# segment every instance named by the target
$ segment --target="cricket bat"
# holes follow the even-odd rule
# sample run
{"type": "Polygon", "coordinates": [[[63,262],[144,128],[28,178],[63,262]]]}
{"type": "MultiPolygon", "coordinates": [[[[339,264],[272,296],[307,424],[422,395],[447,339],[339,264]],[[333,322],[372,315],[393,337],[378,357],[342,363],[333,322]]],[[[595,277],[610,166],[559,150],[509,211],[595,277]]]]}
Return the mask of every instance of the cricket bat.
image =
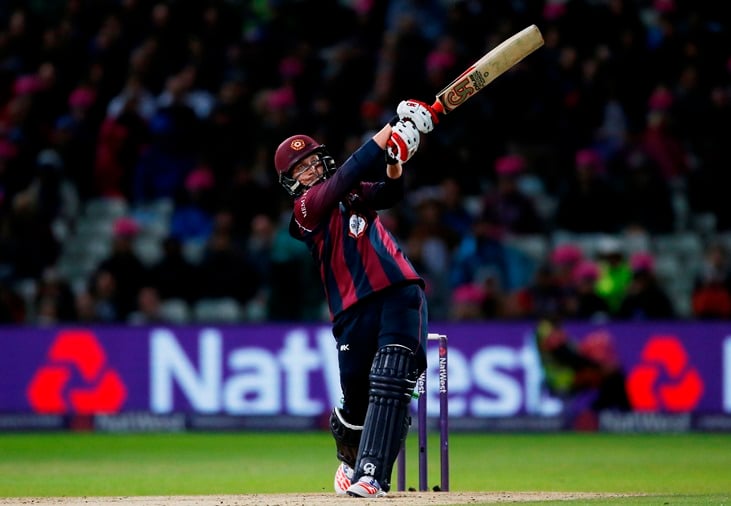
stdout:
{"type": "Polygon", "coordinates": [[[542,34],[536,25],[531,25],[507,39],[483,56],[469,67],[459,76],[438,93],[432,107],[437,113],[446,114],[452,111],[461,105],[482,89],[544,44],[542,34]]]}

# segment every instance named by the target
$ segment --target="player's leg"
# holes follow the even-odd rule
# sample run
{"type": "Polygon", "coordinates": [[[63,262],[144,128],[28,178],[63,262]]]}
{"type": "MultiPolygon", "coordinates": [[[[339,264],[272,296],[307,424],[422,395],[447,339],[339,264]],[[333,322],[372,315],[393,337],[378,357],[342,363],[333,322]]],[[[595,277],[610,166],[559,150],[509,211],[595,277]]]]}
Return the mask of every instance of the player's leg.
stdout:
{"type": "Polygon", "coordinates": [[[334,479],[334,489],[337,495],[345,495],[352,482],[355,464],[362,434],[363,426],[351,424],[346,421],[340,408],[334,407],[330,417],[330,428],[336,443],[337,457],[341,462],[336,471],[334,479]]]}
{"type": "Polygon", "coordinates": [[[427,314],[425,298],[422,290],[415,284],[390,291],[380,302],[380,321],[379,348],[374,358],[369,377],[369,402],[353,482],[347,493],[366,497],[378,495],[378,491],[374,492],[374,487],[389,492],[393,466],[410,424],[409,407],[417,377],[426,367],[425,345],[427,336],[427,314]]]}
{"type": "Polygon", "coordinates": [[[335,322],[333,332],[337,342],[340,377],[340,384],[343,395],[341,407],[334,407],[330,417],[330,426],[336,445],[337,457],[340,462],[334,477],[334,489],[337,495],[344,495],[350,486],[363,430],[363,426],[368,406],[369,381],[368,376],[377,344],[377,329],[374,318],[368,316],[374,312],[349,311],[335,322]]]}
{"type": "Polygon", "coordinates": [[[410,420],[408,409],[417,378],[414,353],[406,347],[391,344],[382,348],[376,353],[370,375],[371,384],[369,402],[352,485],[348,490],[348,494],[366,497],[381,495],[390,489],[390,478],[394,462],[409,428],[410,420]]]}

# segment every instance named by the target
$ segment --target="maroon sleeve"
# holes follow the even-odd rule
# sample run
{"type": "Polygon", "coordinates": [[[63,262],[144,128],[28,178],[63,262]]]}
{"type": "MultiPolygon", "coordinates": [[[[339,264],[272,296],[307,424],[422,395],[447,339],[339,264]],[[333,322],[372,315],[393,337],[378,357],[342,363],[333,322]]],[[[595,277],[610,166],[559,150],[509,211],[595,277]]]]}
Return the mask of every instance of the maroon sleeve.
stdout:
{"type": "Polygon", "coordinates": [[[312,187],[294,201],[294,220],[301,230],[308,232],[314,230],[340,201],[353,189],[359,185],[363,177],[373,165],[379,161],[383,163],[383,150],[371,139],[350,156],[343,165],[336,170],[333,176],[323,182],[312,187]]]}
{"type": "Polygon", "coordinates": [[[361,189],[362,195],[370,207],[376,210],[388,209],[396,204],[403,198],[405,186],[403,177],[392,179],[387,177],[384,181],[373,183],[361,183],[361,189]]]}

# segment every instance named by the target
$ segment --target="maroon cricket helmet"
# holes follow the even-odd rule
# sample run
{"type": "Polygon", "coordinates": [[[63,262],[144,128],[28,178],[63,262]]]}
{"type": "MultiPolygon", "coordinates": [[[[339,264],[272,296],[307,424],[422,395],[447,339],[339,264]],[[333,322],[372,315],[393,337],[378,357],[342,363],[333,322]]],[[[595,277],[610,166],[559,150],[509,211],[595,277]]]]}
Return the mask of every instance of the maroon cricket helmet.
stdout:
{"type": "Polygon", "coordinates": [[[280,184],[292,195],[296,196],[300,194],[307,188],[296,180],[291,177],[292,168],[303,159],[313,154],[317,154],[318,158],[323,162],[324,169],[322,177],[313,183],[313,185],[328,177],[334,172],[336,168],[334,160],[329,154],[325,146],[319,143],[312,138],[306,135],[299,134],[289,137],[281,142],[276,151],[274,158],[275,168],[278,174],[280,184]]]}

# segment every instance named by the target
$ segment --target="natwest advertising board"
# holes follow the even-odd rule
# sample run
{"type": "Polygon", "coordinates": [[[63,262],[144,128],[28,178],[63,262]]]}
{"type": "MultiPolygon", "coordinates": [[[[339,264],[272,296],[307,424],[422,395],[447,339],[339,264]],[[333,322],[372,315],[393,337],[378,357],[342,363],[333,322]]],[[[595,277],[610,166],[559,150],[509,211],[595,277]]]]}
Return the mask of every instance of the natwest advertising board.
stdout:
{"type": "MultiPolygon", "coordinates": [[[[85,414],[138,412],[252,416],[322,416],[340,401],[336,350],[328,325],[279,325],[152,327],[118,327],[0,328],[0,413],[85,414]]],[[[627,386],[637,412],[731,414],[731,323],[675,323],[644,322],[601,325],[567,324],[566,329],[577,340],[595,332],[604,332],[613,340],[627,375],[627,386]]],[[[542,372],[532,340],[532,323],[433,324],[431,330],[449,337],[449,413],[454,418],[492,418],[558,414],[563,404],[548,394],[542,384],[542,372]]],[[[437,416],[437,344],[430,342],[428,396],[430,414],[437,416]]]]}

